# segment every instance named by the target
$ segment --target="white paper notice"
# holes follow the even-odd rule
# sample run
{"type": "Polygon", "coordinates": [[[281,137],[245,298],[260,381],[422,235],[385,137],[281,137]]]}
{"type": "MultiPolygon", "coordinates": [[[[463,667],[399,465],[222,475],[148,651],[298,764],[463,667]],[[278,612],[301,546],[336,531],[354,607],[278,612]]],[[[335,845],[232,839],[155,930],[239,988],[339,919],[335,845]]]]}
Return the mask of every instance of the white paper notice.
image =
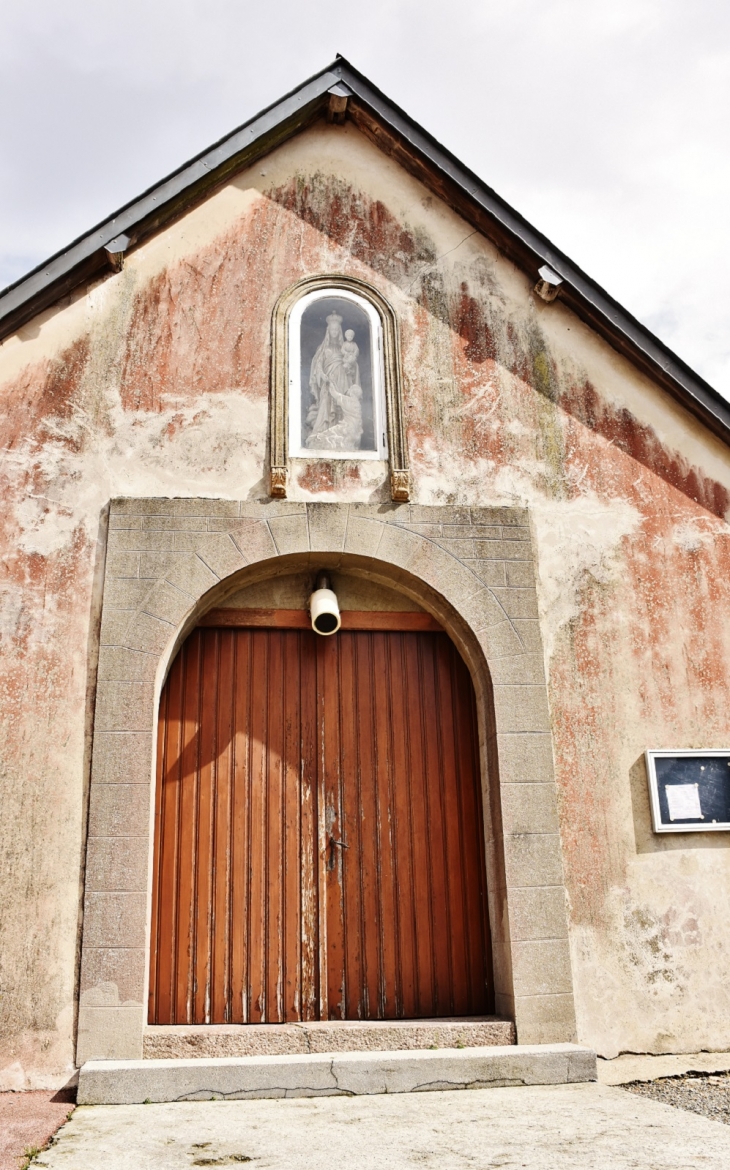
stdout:
{"type": "Polygon", "coordinates": [[[673,785],[667,785],[665,790],[667,798],[669,817],[671,821],[698,818],[702,818],[702,814],[698,788],[698,783],[693,784],[673,785]]]}

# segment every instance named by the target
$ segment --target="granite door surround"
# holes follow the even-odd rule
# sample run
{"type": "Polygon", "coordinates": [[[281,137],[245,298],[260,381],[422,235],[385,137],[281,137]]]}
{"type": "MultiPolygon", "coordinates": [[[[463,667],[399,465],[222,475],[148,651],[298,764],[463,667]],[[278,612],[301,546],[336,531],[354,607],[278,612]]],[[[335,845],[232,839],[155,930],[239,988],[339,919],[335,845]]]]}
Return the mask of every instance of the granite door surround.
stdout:
{"type": "Polygon", "coordinates": [[[205,611],[247,584],[298,571],[339,568],[402,592],[433,614],[450,634],[472,674],[478,706],[487,872],[497,1014],[514,1019],[521,1044],[573,1041],[575,1018],[547,690],[540,633],[528,512],[524,509],[394,504],[303,503],[283,501],[242,502],[214,499],[121,499],[110,504],[94,727],[82,945],[77,1059],[140,1059],[145,1028],[151,894],[155,732],[159,694],[176,651],[205,611]]]}

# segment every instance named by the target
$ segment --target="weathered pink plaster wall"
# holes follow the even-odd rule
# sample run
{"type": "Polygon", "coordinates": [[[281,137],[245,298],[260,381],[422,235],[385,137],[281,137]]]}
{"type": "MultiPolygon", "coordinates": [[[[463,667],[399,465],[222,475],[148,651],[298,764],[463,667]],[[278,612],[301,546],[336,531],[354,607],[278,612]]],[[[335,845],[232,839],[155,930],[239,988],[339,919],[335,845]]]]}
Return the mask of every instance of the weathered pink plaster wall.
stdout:
{"type": "MultiPolygon", "coordinates": [[[[539,594],[550,685],[580,1039],[606,1053],[730,1048],[729,848],[725,836],[658,839],[651,833],[642,756],[645,747],[721,747],[730,745],[730,452],[566,311],[531,297],[531,282],[457,216],[350,128],[321,126],[280,149],[129,256],[125,269],[76,294],[0,345],[2,424],[2,802],[0,806],[0,1088],[62,1083],[73,1063],[74,985],[82,873],[86,765],[105,505],[113,495],[201,495],[255,498],[265,495],[271,313],[278,295],[298,278],[317,272],[348,273],[374,283],[393,304],[400,320],[406,418],[415,502],[529,505],[539,560],[539,594]]],[[[384,465],[304,461],[293,475],[293,495],[331,500],[388,498],[384,465]]]]}

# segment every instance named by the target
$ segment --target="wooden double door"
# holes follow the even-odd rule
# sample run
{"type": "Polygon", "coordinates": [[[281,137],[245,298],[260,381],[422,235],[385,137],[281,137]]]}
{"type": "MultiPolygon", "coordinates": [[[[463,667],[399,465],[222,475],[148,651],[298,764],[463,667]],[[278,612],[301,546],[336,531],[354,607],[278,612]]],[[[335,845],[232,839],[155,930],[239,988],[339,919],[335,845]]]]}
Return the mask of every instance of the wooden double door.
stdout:
{"type": "Polygon", "coordinates": [[[445,632],[346,630],[324,639],[308,629],[198,628],[186,641],[172,667],[161,698],[159,718],[149,1021],[156,1024],[265,1023],[327,1019],[425,1018],[482,1014],[493,1010],[479,766],[474,693],[465,665],[445,632]]]}

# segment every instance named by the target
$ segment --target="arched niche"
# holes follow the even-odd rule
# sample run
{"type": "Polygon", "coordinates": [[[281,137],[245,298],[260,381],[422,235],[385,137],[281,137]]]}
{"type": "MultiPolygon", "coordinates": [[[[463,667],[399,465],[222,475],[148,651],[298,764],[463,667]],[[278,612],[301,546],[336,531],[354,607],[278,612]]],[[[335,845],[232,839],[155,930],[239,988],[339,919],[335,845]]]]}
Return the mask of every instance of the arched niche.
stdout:
{"type": "Polygon", "coordinates": [[[305,278],[282,293],[273,311],[270,410],[270,494],[275,498],[287,497],[289,465],[293,457],[366,459],[379,459],[389,464],[391,499],[404,502],[409,498],[410,484],[403,418],[398,321],[392,306],[377,288],[358,278],[337,274],[324,274],[305,278]],[[351,348],[335,362],[330,352],[327,368],[323,368],[320,351],[330,332],[338,334],[332,343],[336,350],[351,348]],[[334,413],[332,419],[325,418],[327,402],[334,413]]]}

